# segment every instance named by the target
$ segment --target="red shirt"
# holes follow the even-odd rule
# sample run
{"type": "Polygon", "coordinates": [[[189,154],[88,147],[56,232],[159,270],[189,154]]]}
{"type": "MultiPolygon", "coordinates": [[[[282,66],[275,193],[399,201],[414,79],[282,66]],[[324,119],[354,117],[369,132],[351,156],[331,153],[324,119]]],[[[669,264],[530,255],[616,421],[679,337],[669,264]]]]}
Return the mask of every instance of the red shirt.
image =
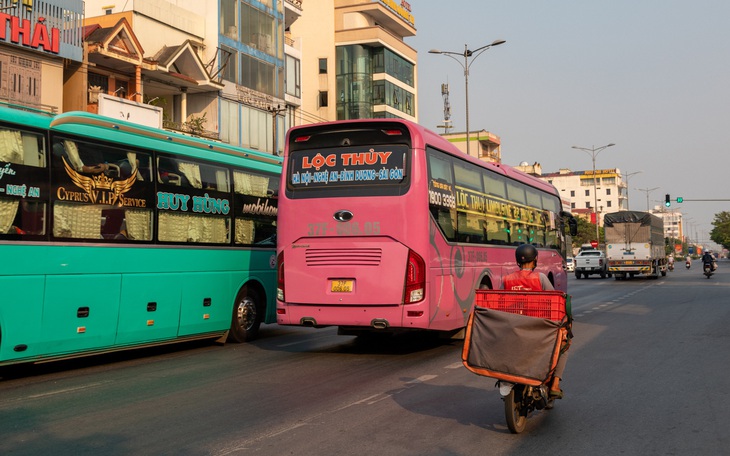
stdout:
{"type": "Polygon", "coordinates": [[[511,273],[503,278],[503,289],[513,291],[539,291],[543,290],[540,280],[540,273],[533,270],[523,270],[525,269],[511,273]]]}

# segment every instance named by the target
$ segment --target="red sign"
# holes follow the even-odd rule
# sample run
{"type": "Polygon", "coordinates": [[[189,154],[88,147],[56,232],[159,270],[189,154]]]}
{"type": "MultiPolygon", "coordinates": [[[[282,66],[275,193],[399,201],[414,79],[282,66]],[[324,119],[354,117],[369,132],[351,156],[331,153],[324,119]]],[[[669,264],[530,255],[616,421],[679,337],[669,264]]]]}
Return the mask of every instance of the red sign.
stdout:
{"type": "Polygon", "coordinates": [[[592,240],[590,243],[590,244],[593,248],[597,248],[598,246],[598,241],[592,240]]]}

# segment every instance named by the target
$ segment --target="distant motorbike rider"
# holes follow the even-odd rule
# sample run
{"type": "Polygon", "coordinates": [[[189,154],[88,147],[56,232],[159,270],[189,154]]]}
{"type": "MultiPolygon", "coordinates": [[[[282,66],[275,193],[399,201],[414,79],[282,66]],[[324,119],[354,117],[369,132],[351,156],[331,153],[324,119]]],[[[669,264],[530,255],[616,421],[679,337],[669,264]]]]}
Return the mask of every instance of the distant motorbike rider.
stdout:
{"type": "Polygon", "coordinates": [[[716,268],[715,259],[710,250],[706,251],[705,251],[701,259],[703,264],[703,270],[705,265],[710,263],[711,271],[715,271],[716,268]]]}
{"type": "Polygon", "coordinates": [[[688,269],[691,265],[691,256],[689,255],[687,255],[686,260],[686,265],[688,269]]]}
{"type": "MultiPolygon", "coordinates": [[[[532,244],[522,244],[516,249],[515,254],[516,260],[519,270],[507,275],[503,279],[503,289],[514,291],[531,291],[554,290],[554,287],[547,277],[542,273],[535,271],[537,265],[538,251],[532,244]]],[[[563,392],[560,388],[560,383],[567,359],[567,351],[560,354],[556,367],[549,393],[550,399],[563,399],[563,392]]]]}

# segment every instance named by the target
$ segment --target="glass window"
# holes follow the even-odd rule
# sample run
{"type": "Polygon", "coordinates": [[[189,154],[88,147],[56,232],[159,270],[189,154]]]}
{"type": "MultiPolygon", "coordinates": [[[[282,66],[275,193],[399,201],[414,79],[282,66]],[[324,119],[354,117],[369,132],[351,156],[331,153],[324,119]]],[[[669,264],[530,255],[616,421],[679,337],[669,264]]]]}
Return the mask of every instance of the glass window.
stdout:
{"type": "Polygon", "coordinates": [[[527,204],[533,208],[542,209],[541,192],[531,187],[526,187],[527,204]]]}
{"type": "Polygon", "coordinates": [[[260,92],[275,96],[280,96],[277,92],[276,75],[276,67],[269,63],[257,59],[245,54],[241,54],[241,84],[246,87],[256,90],[260,92]]]}
{"type": "Polygon", "coordinates": [[[447,240],[452,241],[457,241],[457,213],[456,209],[454,181],[452,173],[452,162],[450,157],[434,149],[428,148],[428,154],[429,180],[429,206],[431,214],[447,240]]]}
{"type": "Polygon", "coordinates": [[[238,103],[229,101],[222,98],[220,100],[220,107],[221,113],[220,120],[221,140],[225,142],[236,146],[240,145],[240,137],[239,133],[240,129],[240,104],[238,103]]]}
{"type": "MultiPolygon", "coordinates": [[[[555,195],[542,194],[542,207],[543,209],[556,214],[560,212],[561,208],[561,204],[559,199],[555,195]]],[[[574,204],[572,207],[575,208],[574,204]]]]}
{"type": "Polygon", "coordinates": [[[154,188],[152,178],[152,154],[93,143],[56,137],[53,142],[52,173],[53,215],[53,236],[58,238],[124,241],[148,241],[152,239],[152,210],[154,202],[154,188]]]}
{"type": "Polygon", "coordinates": [[[481,192],[483,191],[482,186],[482,179],[480,169],[470,164],[458,161],[454,161],[454,171],[455,181],[458,186],[469,188],[481,192]]]}
{"type": "Polygon", "coordinates": [[[525,188],[522,184],[513,181],[507,180],[507,191],[508,199],[511,201],[522,204],[526,204],[525,188]]]}
{"type": "Polygon", "coordinates": [[[241,41],[251,47],[272,56],[277,56],[276,33],[277,30],[275,18],[266,12],[244,2],[241,6],[242,30],[241,41]]]}
{"type": "Polygon", "coordinates": [[[503,198],[506,198],[505,178],[502,176],[492,172],[487,172],[483,174],[483,182],[486,193],[503,198]]]}
{"type": "Polygon", "coordinates": [[[319,94],[318,103],[319,107],[327,107],[328,105],[328,92],[326,91],[320,91],[319,94]]]}
{"type": "Polygon", "coordinates": [[[237,9],[238,0],[221,0],[219,21],[220,27],[219,33],[235,40],[239,41],[238,30],[238,7],[237,9]]]}
{"type": "Polygon", "coordinates": [[[230,218],[226,217],[218,217],[196,214],[163,211],[159,213],[158,239],[162,242],[191,243],[220,244],[225,244],[229,243],[230,229],[230,218]]]}
{"type": "Polygon", "coordinates": [[[319,74],[327,74],[327,59],[325,58],[320,58],[319,61],[319,74]]]}
{"type": "Polygon", "coordinates": [[[239,55],[237,51],[231,48],[225,46],[221,46],[221,56],[222,64],[225,65],[222,72],[222,78],[231,82],[237,83],[239,82],[238,75],[238,57],[239,55]]]}
{"type": "Polygon", "coordinates": [[[229,176],[226,168],[210,164],[195,162],[187,159],[163,156],[157,158],[158,183],[198,189],[210,190],[218,192],[230,192],[229,176]]]}
{"type": "Polygon", "coordinates": [[[0,237],[22,235],[44,235],[47,210],[45,200],[48,195],[47,185],[43,185],[48,177],[46,168],[47,161],[45,137],[39,134],[12,129],[0,128],[0,179],[2,179],[2,197],[0,197],[0,237]]]}
{"type": "Polygon", "coordinates": [[[158,241],[166,242],[225,244],[230,242],[231,225],[230,178],[228,169],[221,166],[205,162],[194,161],[187,158],[160,154],[157,158],[157,178],[159,185],[157,194],[158,224],[158,241]]]}
{"type": "Polygon", "coordinates": [[[272,176],[241,170],[233,170],[234,191],[236,195],[236,205],[234,231],[235,230],[234,240],[236,244],[276,246],[276,224],[279,178],[272,176]]]}
{"type": "Polygon", "coordinates": [[[301,61],[291,56],[287,55],[286,58],[286,93],[297,97],[301,97],[301,61]]]}

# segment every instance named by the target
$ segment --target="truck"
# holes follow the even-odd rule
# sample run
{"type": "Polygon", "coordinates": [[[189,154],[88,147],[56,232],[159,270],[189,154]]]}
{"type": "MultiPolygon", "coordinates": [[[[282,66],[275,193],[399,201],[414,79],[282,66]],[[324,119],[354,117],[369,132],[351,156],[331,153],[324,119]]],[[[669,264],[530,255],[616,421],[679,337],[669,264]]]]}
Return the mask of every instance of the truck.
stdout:
{"type": "Polygon", "coordinates": [[[665,249],[663,220],[659,217],[648,212],[632,211],[621,211],[604,215],[604,229],[609,272],[613,274],[617,280],[632,278],[636,275],[641,274],[654,279],[667,274],[668,262],[665,249]]]}
{"type": "Polygon", "coordinates": [[[587,249],[583,249],[576,255],[574,260],[575,266],[574,270],[576,278],[579,279],[582,277],[586,278],[590,275],[595,274],[599,274],[601,278],[610,277],[606,256],[603,251],[593,248],[587,249]]]}

